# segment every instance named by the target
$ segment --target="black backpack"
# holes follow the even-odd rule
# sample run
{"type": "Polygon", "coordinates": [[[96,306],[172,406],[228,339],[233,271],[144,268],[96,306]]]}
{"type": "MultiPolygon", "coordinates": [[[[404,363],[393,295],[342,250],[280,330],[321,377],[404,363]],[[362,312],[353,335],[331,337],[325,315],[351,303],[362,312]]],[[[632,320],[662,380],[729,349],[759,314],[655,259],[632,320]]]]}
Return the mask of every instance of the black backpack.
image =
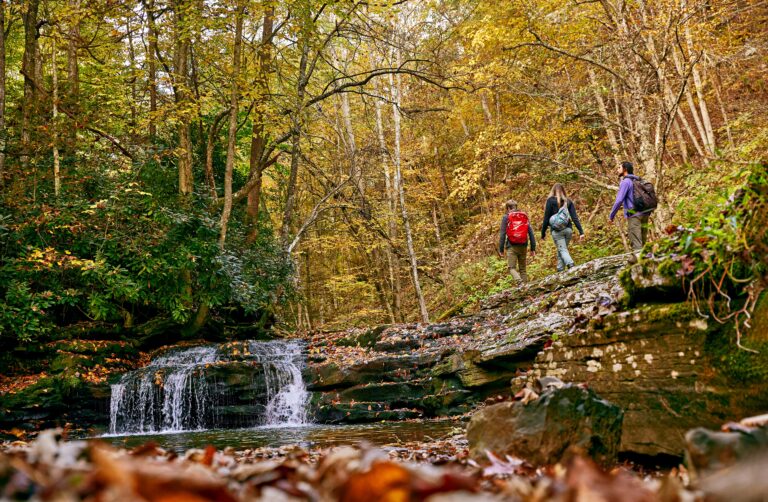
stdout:
{"type": "Polygon", "coordinates": [[[633,196],[634,212],[643,212],[656,209],[658,203],[655,189],[652,183],[636,176],[632,178],[633,188],[633,196]]]}

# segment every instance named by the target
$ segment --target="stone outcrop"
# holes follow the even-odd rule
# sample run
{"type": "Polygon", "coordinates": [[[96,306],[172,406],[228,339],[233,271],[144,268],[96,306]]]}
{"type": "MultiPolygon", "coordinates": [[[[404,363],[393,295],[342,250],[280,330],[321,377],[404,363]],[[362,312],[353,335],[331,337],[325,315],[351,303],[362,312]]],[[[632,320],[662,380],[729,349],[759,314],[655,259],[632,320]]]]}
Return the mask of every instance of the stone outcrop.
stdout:
{"type": "Polygon", "coordinates": [[[668,454],[678,456],[684,451],[686,430],[699,426],[716,427],[730,419],[752,414],[768,408],[765,383],[748,385],[735,381],[722,372],[711,346],[712,340],[723,336],[720,325],[704,319],[692,311],[689,304],[646,304],[630,310],[613,313],[590,322],[585,330],[573,336],[561,338],[536,356],[531,373],[515,380],[513,387],[533,384],[536,378],[548,375],[575,382],[585,382],[600,395],[622,407],[625,412],[621,449],[647,455],[668,454]]]}
{"type": "Polygon", "coordinates": [[[686,434],[686,462],[692,473],[697,477],[703,477],[732,466],[740,462],[753,460],[760,455],[765,455],[768,450],[768,425],[756,428],[739,430],[734,432],[713,431],[702,427],[693,429],[686,434]]]}
{"type": "Polygon", "coordinates": [[[428,417],[466,413],[489,396],[509,393],[509,382],[516,375],[528,369],[536,355],[552,337],[565,337],[577,318],[591,316],[595,308],[606,308],[619,302],[623,293],[617,273],[626,262],[626,257],[618,256],[593,261],[556,276],[551,276],[518,289],[506,291],[486,300],[476,314],[458,317],[441,324],[423,325],[415,324],[383,326],[322,336],[313,341],[308,371],[309,389],[314,391],[313,409],[316,420],[324,422],[355,422],[378,421],[391,417],[428,417]]]}
{"type": "Polygon", "coordinates": [[[476,313],[436,325],[397,325],[349,332],[319,341],[308,371],[318,421],[381,421],[383,410],[406,416],[432,416],[463,413],[491,395],[509,396],[544,376],[556,376],[568,382],[585,383],[600,396],[624,409],[624,424],[619,450],[647,455],[683,455],[686,431],[696,426],[716,427],[728,420],[768,411],[768,382],[764,379],[765,357],[756,358],[735,348],[723,326],[693,311],[678,286],[643,264],[626,269],[626,254],[592,261],[519,288],[503,292],[484,300],[476,313]],[[345,363],[339,347],[359,351],[345,363]]]}
{"type": "Polygon", "coordinates": [[[559,462],[569,453],[579,452],[589,456],[598,462],[607,465],[614,463],[618,452],[621,435],[623,414],[621,408],[602,399],[591,390],[570,385],[547,391],[537,399],[527,403],[519,401],[501,403],[486,407],[474,414],[467,428],[467,438],[469,442],[471,455],[478,460],[484,459],[488,450],[500,458],[509,455],[522,458],[535,465],[549,465],[559,462]]]}

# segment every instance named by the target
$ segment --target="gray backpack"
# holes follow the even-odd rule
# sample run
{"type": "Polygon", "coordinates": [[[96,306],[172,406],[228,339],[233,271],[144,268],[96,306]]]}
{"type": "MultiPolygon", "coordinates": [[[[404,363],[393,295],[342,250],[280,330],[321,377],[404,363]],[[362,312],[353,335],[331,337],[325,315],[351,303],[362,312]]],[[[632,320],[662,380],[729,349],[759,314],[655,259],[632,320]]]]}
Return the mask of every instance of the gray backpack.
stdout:
{"type": "Polygon", "coordinates": [[[558,212],[551,216],[549,220],[549,224],[554,231],[561,231],[568,227],[571,220],[568,208],[568,201],[558,210],[558,212]]]}

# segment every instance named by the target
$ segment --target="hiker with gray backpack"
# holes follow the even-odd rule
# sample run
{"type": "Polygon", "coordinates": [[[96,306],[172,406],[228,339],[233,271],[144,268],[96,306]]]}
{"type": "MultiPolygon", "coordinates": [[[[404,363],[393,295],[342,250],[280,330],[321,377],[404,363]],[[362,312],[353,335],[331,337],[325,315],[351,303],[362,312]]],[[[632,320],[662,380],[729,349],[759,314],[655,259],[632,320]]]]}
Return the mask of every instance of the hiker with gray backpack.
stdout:
{"type": "Polygon", "coordinates": [[[574,203],[567,196],[563,184],[555,183],[545,204],[545,210],[541,233],[542,241],[545,237],[547,229],[551,228],[551,234],[557,250],[557,270],[561,271],[574,267],[574,262],[568,250],[568,246],[573,236],[573,225],[575,225],[580,235],[580,240],[584,239],[585,235],[576,211],[574,203]]]}
{"type": "Polygon", "coordinates": [[[650,215],[657,206],[657,197],[652,183],[634,175],[634,168],[631,162],[623,161],[619,169],[621,181],[616,199],[609,216],[609,221],[612,223],[617,212],[623,206],[625,216],[627,220],[627,232],[632,249],[636,254],[642,249],[647,239],[648,225],[650,215]]]}

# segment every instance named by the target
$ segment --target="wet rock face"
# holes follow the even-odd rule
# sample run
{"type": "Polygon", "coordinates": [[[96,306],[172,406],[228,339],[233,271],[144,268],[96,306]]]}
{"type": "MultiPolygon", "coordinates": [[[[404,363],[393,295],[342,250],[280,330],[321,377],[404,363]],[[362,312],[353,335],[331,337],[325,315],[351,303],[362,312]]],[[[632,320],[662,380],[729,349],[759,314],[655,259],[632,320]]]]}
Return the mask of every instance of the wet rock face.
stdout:
{"type": "Polygon", "coordinates": [[[487,450],[501,457],[508,455],[522,458],[536,465],[548,465],[561,461],[569,452],[578,450],[607,465],[615,461],[620,443],[623,413],[620,408],[600,398],[594,391],[571,385],[548,391],[539,398],[526,404],[520,401],[501,403],[487,407],[474,414],[467,428],[467,438],[469,442],[471,455],[478,460],[485,459],[487,450]]]}
{"type": "Polygon", "coordinates": [[[518,373],[529,368],[536,355],[553,335],[565,336],[577,317],[590,315],[602,305],[617,305],[623,294],[616,272],[627,262],[625,256],[597,260],[514,290],[505,291],[486,300],[476,314],[433,325],[409,324],[350,330],[336,335],[323,335],[313,342],[314,350],[306,374],[309,389],[315,392],[313,411],[317,421],[381,421],[385,415],[422,416],[439,416],[465,413],[490,395],[509,394],[509,381],[518,373]],[[407,383],[408,392],[400,392],[402,383],[407,383]]]}
{"type": "Polygon", "coordinates": [[[722,336],[716,323],[708,322],[693,312],[687,303],[646,305],[627,311],[613,313],[591,323],[585,330],[559,340],[537,355],[531,372],[513,381],[513,388],[532,387],[540,376],[555,376],[566,381],[586,383],[600,395],[623,408],[625,412],[621,450],[649,455],[666,454],[681,456],[685,447],[684,436],[687,430],[697,426],[716,427],[733,417],[746,416],[762,411],[768,400],[764,395],[753,395],[717,373],[718,362],[713,360],[707,349],[708,337],[722,336]]]}

